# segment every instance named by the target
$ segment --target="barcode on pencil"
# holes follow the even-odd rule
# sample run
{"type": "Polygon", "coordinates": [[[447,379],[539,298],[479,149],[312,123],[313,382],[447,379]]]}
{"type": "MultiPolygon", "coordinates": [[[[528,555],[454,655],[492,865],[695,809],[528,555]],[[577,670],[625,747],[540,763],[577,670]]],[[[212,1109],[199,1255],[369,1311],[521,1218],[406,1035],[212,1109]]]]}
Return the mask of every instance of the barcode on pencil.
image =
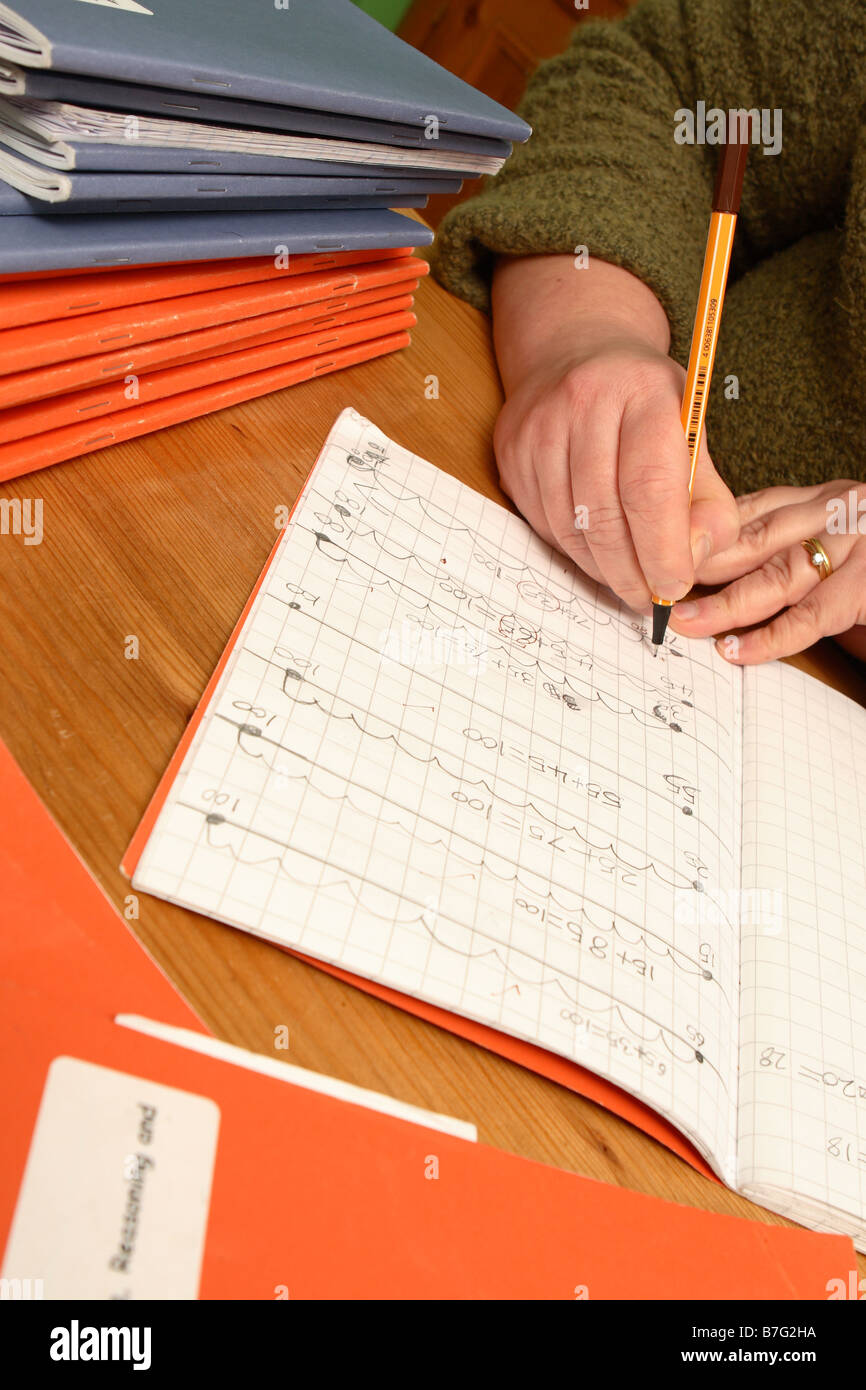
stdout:
{"type": "Polygon", "coordinates": [[[694,451],[699,431],[701,413],[707,378],[707,367],[702,367],[697,370],[695,391],[687,438],[689,450],[694,451]]]}

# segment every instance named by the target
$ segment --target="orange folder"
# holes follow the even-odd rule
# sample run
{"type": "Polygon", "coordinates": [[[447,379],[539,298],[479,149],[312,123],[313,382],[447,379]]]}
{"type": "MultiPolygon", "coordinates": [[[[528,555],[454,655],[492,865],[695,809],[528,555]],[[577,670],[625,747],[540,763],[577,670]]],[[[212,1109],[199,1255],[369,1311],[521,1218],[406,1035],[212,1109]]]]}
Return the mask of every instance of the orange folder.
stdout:
{"type": "Polygon", "coordinates": [[[0,446],[0,480],[20,476],[44,467],[225,408],[318,376],[369,360],[407,346],[410,340],[408,332],[400,332],[300,360],[184,392],[103,417],[97,424],[86,421],[0,446]]]}
{"type": "MultiPolygon", "coordinates": [[[[106,1016],[73,1009],[66,1001],[40,1009],[38,997],[8,988],[4,993],[0,1069],[7,1095],[14,1096],[0,1160],[0,1246],[6,1245],[51,1064],[97,1066],[96,1080],[132,1078],[138,1104],[156,1111],[155,1172],[144,1180],[144,1192],[166,1168],[158,1127],[168,1088],[175,1104],[207,1105],[216,1132],[208,1172],[195,1145],[202,1204],[201,1257],[187,1296],[205,1299],[623,1299],[826,1299],[831,1281],[846,1280],[857,1267],[851,1239],[787,1229],[700,1211],[588,1179],[307,1090],[124,1028],[106,1016]]],[[[136,1259],[147,1244],[151,1263],[172,1232],[154,1230],[146,1196],[135,1229],[129,1268],[109,1269],[116,1244],[99,1247],[101,1297],[134,1296],[136,1259]]],[[[56,1242],[76,1216],[74,1187],[46,1243],[56,1242]]],[[[64,1128],[62,1168],[83,1140],[74,1130],[76,1109],[64,1128]]],[[[117,1150],[115,1165],[151,1156],[131,1132],[129,1153],[117,1150]]],[[[113,1204],[119,1233],[124,1209],[107,1179],[96,1200],[113,1204]]],[[[36,1275],[26,1264],[11,1268],[6,1257],[4,1277],[36,1275]]],[[[51,1182],[68,1184],[55,1152],[51,1182]]],[[[50,1281],[45,1296],[74,1297],[76,1286],[53,1290],[50,1281]]]]}
{"type": "Polygon", "coordinates": [[[5,746],[0,741],[0,872],[3,876],[0,897],[0,978],[27,990],[50,994],[55,1000],[69,1000],[71,983],[78,1008],[107,1012],[116,1003],[117,982],[123,982],[123,1008],[190,1029],[204,1029],[193,1012],[148,955],[56,825],[5,746]]]}
{"type": "Polygon", "coordinates": [[[426,262],[411,256],[375,263],[261,281],[82,315],[76,318],[7,329],[0,337],[0,374],[20,371],[192,331],[214,324],[244,319],[305,303],[322,302],[356,292],[417,280],[426,270],[426,262]]]}
{"type": "Polygon", "coordinates": [[[235,321],[109,352],[0,376],[0,410],[58,395],[89,386],[117,380],[195,357],[234,349],[240,341],[266,340],[265,335],[285,336],[357,321],[383,313],[398,312],[412,307],[412,294],[419,281],[413,280],[379,287],[323,302],[301,304],[246,320],[235,321]]]}
{"type": "MultiPolygon", "coordinates": [[[[207,1112],[215,1138],[211,1171],[192,1172],[202,1198],[200,1250],[193,1252],[190,1296],[207,1299],[342,1298],[529,1298],[562,1299],[826,1298],[830,1280],[846,1279],[857,1266],[851,1241],[705,1213],[562,1172],[434,1129],[385,1114],[244,1069],[240,1048],[229,1062],[190,1049],[208,1035],[128,930],[60,832],[4,747],[0,744],[0,964],[0,1069],[5,1098],[4,1142],[0,1149],[0,1240],[4,1278],[38,1278],[39,1268],[9,1266],[19,1215],[39,1201],[37,1161],[50,1090],[61,1074],[128,1087],[142,1114],[156,1086],[169,1088],[172,1102],[207,1112]],[[119,1025],[114,1017],[134,1013],[184,1031],[168,1042],[119,1025]]],[[[43,1238],[51,1250],[63,1245],[69,1224],[84,1221],[82,1246],[71,1255],[104,1279],[104,1297],[121,1296],[140,1256],[156,1262],[190,1256],[151,1199],[165,1195],[150,1187],[128,1268],[109,1267],[112,1249],[93,1242],[103,1216],[116,1242],[124,1210],[114,1194],[138,1174],[129,1152],[147,1155],[147,1136],[132,1134],[94,1207],[82,1212],[82,1191],[70,1177],[70,1154],[93,1144],[94,1163],[105,1154],[72,1107],[65,1118],[62,1164],[51,1150],[43,1238]],[[62,1208],[62,1220],[52,1225],[51,1203],[62,1208]]],[[[155,1163],[164,1159],[156,1104],[155,1163]]],[[[70,1297],[80,1289],[51,1289],[44,1296],[70,1297]]]]}
{"type": "Polygon", "coordinates": [[[287,268],[277,269],[272,257],[249,258],[130,267],[118,270],[95,271],[89,270],[30,273],[14,276],[0,276],[0,329],[77,316],[150,301],[181,296],[263,280],[281,279],[288,275],[317,273],[348,266],[412,256],[412,248],[384,248],[376,250],[291,255],[287,268]]]}
{"type": "MultiPolygon", "coordinates": [[[[236,344],[224,351],[193,354],[192,360],[174,364],[136,377],[136,400],[140,406],[214,383],[318,355],[341,348],[408,330],[418,321],[413,313],[405,311],[366,318],[355,322],[287,336],[278,332],[236,344]]],[[[126,410],[129,406],[128,387],[121,380],[7,410],[0,415],[0,444],[17,441],[126,410]]],[[[258,319],[244,321],[256,325],[258,319]]]]}

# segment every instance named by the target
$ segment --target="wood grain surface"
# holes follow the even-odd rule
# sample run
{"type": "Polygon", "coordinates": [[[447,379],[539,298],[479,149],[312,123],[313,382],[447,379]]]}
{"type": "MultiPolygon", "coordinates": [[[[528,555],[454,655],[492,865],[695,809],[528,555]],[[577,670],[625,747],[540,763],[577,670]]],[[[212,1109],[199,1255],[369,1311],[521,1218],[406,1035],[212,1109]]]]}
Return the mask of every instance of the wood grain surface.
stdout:
{"type": "MultiPolygon", "coordinates": [[[[27,547],[22,536],[0,535],[0,628],[3,657],[0,734],[71,842],[119,909],[130,890],[117,865],[275,541],[275,512],[293,502],[338,412],[353,405],[397,441],[500,501],[490,438],[501,398],[486,319],[427,280],[417,292],[418,324],[409,350],[5,484],[0,496],[43,499],[44,542],[27,547]],[[138,660],[124,657],[129,636],[139,638],[138,660]],[[438,377],[439,399],[425,397],[425,380],[438,377]]],[[[784,1225],[776,1218],[705,1178],[642,1133],[577,1095],[362,993],[252,937],[158,900],[142,897],[135,932],[215,1034],[238,1045],[476,1122],[482,1141],[593,1177],[677,1201],[784,1225]],[[291,1033],[289,1053],[274,1052],[275,1029],[285,1024],[291,1033]]],[[[799,662],[866,703],[862,671],[828,643],[799,662]]]]}

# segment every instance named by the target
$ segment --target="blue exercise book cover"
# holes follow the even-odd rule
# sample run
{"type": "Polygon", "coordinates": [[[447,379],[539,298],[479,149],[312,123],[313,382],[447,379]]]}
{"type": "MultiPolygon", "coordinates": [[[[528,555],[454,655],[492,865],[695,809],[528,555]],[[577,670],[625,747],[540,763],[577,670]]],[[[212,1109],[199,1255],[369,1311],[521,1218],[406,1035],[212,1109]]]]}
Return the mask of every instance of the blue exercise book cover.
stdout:
{"type": "Polygon", "coordinates": [[[0,29],[0,57],[25,67],[47,68],[107,79],[386,120],[511,141],[525,141],[530,130],[524,121],[388,31],[349,0],[287,0],[285,6],[263,0],[95,0],[14,0],[3,5],[0,29]]]}
{"type": "Polygon", "coordinates": [[[305,211],[280,212],[196,213],[57,217],[49,215],[8,216],[0,218],[0,273],[7,274],[64,269],[91,269],[187,261],[429,245],[434,233],[416,220],[389,210],[305,211]]]}

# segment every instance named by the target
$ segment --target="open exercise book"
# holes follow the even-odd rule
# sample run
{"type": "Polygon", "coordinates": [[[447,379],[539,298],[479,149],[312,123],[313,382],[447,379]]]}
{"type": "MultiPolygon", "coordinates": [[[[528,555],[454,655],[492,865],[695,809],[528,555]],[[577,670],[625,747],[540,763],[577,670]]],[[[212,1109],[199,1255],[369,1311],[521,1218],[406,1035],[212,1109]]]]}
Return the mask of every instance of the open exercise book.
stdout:
{"type": "Polygon", "coordinates": [[[686,1134],[727,1185],[809,1226],[848,1233],[866,1249],[866,710],[812,678],[780,663],[745,670],[725,663],[711,643],[672,636],[653,649],[645,624],[588,581],[517,517],[391,441],[356,411],[340,415],[269,562],[181,758],[172,765],[140,835],[134,886],[562,1054],[641,1098],[686,1134]]]}

